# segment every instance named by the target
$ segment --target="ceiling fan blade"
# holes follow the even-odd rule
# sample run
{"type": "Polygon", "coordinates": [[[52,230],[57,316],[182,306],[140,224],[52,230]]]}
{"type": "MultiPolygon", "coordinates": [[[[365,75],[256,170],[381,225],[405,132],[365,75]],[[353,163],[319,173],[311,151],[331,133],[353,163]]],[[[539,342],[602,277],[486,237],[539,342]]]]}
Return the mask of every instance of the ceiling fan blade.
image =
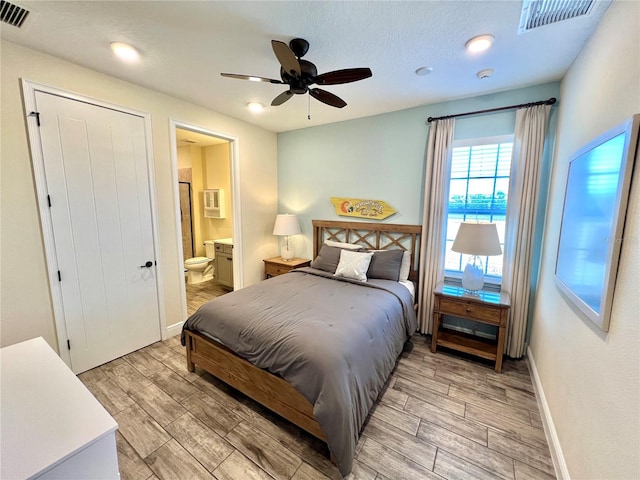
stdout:
{"type": "Polygon", "coordinates": [[[331,85],[348,83],[358,81],[372,76],[372,71],[368,68],[353,68],[349,69],[346,69],[329,72],[316,76],[313,83],[320,85],[331,85]]]}
{"type": "Polygon", "coordinates": [[[256,81],[277,84],[283,84],[283,82],[279,80],[271,79],[263,77],[252,76],[239,74],[225,73],[221,73],[221,76],[231,78],[245,80],[256,81]]]}
{"type": "Polygon", "coordinates": [[[277,106],[281,105],[291,98],[293,96],[293,92],[289,90],[286,91],[279,95],[272,101],[271,106],[277,106]]]}
{"type": "Polygon", "coordinates": [[[347,105],[341,98],[327,91],[318,88],[314,88],[309,90],[310,95],[321,102],[334,107],[338,108],[342,108],[347,105]]]}
{"type": "Polygon", "coordinates": [[[272,40],[272,46],[274,53],[285,72],[293,76],[299,77],[301,73],[300,63],[288,45],[280,41],[272,40]]]}

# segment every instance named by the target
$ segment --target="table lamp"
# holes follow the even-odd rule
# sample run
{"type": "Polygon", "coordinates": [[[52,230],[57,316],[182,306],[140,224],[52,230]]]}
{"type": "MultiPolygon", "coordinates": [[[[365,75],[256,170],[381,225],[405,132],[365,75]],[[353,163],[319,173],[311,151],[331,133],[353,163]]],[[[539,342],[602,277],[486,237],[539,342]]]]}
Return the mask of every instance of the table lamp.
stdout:
{"type": "Polygon", "coordinates": [[[496,224],[492,223],[480,223],[462,222],[459,228],[451,249],[452,251],[464,254],[470,255],[469,261],[465,267],[462,278],[462,287],[472,293],[475,293],[482,289],[484,282],[484,270],[480,256],[489,256],[502,254],[496,224]]]}
{"type": "Polygon", "coordinates": [[[274,226],[273,235],[284,236],[281,247],[281,256],[283,260],[288,261],[294,258],[294,249],[293,240],[290,236],[301,234],[301,230],[296,215],[288,214],[278,214],[274,226]]]}

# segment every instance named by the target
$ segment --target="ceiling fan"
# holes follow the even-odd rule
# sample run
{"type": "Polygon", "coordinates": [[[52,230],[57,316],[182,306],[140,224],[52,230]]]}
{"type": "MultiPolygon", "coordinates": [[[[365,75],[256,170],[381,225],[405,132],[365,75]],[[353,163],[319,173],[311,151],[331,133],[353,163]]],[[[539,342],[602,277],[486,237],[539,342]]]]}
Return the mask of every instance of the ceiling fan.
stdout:
{"type": "Polygon", "coordinates": [[[373,76],[370,68],[352,68],[333,71],[318,75],[316,66],[309,61],[301,59],[309,50],[309,44],[305,39],[295,38],[290,41],[288,45],[283,42],[275,40],[271,41],[273,51],[281,66],[280,71],[281,80],[238,74],[220,73],[224,77],[264,82],[268,83],[288,85],[290,88],[273,99],[271,106],[280,106],[296,94],[304,94],[308,92],[314,98],[328,105],[338,108],[342,108],[348,104],[341,98],[325,90],[318,88],[310,88],[311,85],[332,85],[348,83],[358,81],[373,76]]]}

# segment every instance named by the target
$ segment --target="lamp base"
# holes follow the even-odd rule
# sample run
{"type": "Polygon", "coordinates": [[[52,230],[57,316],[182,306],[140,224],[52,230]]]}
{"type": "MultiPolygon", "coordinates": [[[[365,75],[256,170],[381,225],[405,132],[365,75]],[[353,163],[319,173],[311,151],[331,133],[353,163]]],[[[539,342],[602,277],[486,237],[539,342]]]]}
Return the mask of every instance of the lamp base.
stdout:
{"type": "Polygon", "coordinates": [[[465,267],[462,278],[462,287],[466,290],[473,294],[477,294],[483,287],[484,283],[484,274],[481,260],[479,256],[475,255],[471,257],[469,262],[465,267]]]}
{"type": "Polygon", "coordinates": [[[281,258],[285,261],[291,261],[295,257],[293,245],[293,241],[289,235],[285,235],[283,239],[281,247],[281,258]]]}

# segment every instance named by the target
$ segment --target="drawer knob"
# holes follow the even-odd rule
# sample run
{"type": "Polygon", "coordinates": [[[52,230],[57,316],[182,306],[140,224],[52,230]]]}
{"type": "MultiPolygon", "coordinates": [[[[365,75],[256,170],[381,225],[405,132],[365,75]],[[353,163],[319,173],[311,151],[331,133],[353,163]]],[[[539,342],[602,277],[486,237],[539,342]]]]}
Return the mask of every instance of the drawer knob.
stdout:
{"type": "Polygon", "coordinates": [[[471,308],[467,306],[468,307],[465,307],[467,313],[471,311],[471,308]]]}

